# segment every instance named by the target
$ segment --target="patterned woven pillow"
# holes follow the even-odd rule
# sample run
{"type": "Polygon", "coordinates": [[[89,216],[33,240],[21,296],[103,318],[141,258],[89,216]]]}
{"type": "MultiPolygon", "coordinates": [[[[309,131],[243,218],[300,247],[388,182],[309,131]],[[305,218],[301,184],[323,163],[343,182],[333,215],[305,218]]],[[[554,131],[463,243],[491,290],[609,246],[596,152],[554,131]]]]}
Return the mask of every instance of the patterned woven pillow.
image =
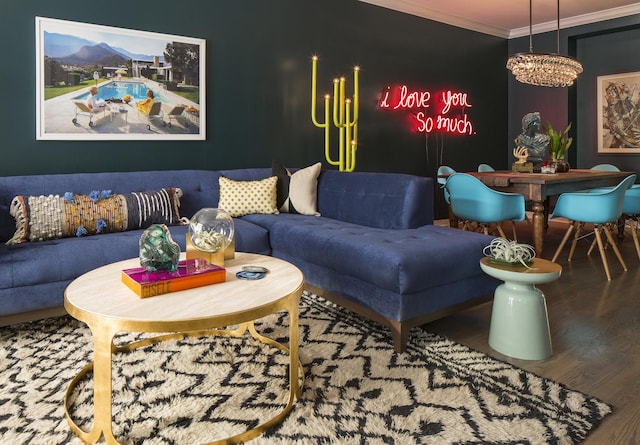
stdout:
{"type": "Polygon", "coordinates": [[[233,217],[237,217],[252,214],[275,214],[279,213],[276,205],[276,191],[277,177],[273,176],[262,180],[248,181],[235,181],[225,177],[221,176],[219,182],[220,197],[218,207],[225,210],[233,217]]]}
{"type": "Polygon", "coordinates": [[[182,191],[178,188],[166,188],[154,191],[123,194],[112,194],[111,191],[93,192],[89,195],[78,195],[68,192],[62,197],[58,195],[38,196],[15,196],[9,209],[16,222],[16,230],[14,236],[5,244],[16,244],[31,241],[38,241],[61,238],[140,229],[146,228],[155,223],[171,225],[180,222],[179,208],[182,191]]]}

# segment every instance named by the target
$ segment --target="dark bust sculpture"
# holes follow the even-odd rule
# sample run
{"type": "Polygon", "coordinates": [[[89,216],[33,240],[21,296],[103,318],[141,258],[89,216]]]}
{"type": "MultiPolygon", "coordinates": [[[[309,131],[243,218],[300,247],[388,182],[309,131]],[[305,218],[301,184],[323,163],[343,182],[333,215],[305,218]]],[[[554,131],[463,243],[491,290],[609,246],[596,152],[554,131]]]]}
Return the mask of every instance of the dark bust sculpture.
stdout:
{"type": "Polygon", "coordinates": [[[528,157],[527,161],[533,163],[533,168],[535,172],[540,172],[542,162],[547,156],[547,148],[549,141],[549,136],[541,132],[541,117],[539,112],[533,112],[525,115],[522,119],[522,133],[516,137],[515,141],[516,147],[527,147],[528,157]]]}

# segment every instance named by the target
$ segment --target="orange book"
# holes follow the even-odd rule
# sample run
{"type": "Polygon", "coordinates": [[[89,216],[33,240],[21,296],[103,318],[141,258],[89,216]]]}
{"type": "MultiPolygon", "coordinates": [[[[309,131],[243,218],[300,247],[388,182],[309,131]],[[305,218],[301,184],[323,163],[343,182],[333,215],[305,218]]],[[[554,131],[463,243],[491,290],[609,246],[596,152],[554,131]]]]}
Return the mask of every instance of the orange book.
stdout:
{"type": "Polygon", "coordinates": [[[152,297],[158,295],[169,293],[226,281],[226,269],[210,263],[205,260],[198,258],[179,261],[178,268],[176,271],[158,271],[152,272],[148,271],[143,267],[122,270],[122,282],[142,298],[152,297]]]}

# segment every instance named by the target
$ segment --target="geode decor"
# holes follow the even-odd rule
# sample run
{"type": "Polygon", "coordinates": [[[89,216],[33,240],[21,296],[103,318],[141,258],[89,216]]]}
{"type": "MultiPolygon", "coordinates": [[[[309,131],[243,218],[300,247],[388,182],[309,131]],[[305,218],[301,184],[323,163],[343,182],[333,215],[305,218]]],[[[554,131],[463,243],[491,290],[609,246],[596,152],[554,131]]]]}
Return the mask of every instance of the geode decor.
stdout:
{"type": "Polygon", "coordinates": [[[139,252],[140,264],[148,271],[152,272],[161,270],[166,271],[175,271],[178,267],[180,252],[180,246],[171,237],[168,227],[163,224],[153,224],[143,232],[139,242],[139,252]]]}

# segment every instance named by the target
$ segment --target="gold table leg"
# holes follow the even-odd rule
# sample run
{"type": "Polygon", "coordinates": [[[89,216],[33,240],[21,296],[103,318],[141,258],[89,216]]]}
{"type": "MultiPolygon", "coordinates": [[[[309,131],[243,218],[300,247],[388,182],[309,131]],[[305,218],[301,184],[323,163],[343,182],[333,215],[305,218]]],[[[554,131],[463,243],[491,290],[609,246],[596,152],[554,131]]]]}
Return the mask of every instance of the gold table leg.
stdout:
{"type": "Polygon", "coordinates": [[[106,324],[102,324],[91,328],[93,337],[94,353],[94,361],[86,365],[71,382],[65,395],[64,404],[66,417],[72,431],[86,443],[96,443],[103,434],[108,444],[119,444],[112,432],[112,354],[114,350],[113,339],[117,331],[111,328],[106,324]],[[92,429],[88,432],[83,430],[71,419],[68,409],[69,398],[76,385],[92,370],[94,375],[94,421],[92,429]]]}
{"type": "Polygon", "coordinates": [[[112,431],[112,354],[130,351],[164,341],[194,337],[215,336],[242,337],[248,329],[252,337],[262,343],[289,354],[289,396],[287,404],[277,415],[252,429],[230,437],[212,442],[205,445],[230,444],[243,443],[260,435],[267,430],[281,423],[291,410],[296,399],[301,398],[304,381],[304,372],[298,353],[299,332],[298,323],[298,298],[294,298],[292,302],[285,308],[289,314],[290,321],[289,332],[289,348],[278,342],[257,332],[253,321],[243,323],[233,330],[214,329],[165,334],[115,347],[113,339],[118,330],[110,328],[107,323],[91,328],[94,340],[94,362],[88,363],[72,380],[65,394],[64,407],[67,420],[72,431],[86,443],[96,443],[103,434],[108,444],[119,444],[112,431]],[[94,423],[92,429],[88,432],[81,429],[70,416],[69,411],[70,396],[77,385],[92,369],[94,373],[94,423]]]}

